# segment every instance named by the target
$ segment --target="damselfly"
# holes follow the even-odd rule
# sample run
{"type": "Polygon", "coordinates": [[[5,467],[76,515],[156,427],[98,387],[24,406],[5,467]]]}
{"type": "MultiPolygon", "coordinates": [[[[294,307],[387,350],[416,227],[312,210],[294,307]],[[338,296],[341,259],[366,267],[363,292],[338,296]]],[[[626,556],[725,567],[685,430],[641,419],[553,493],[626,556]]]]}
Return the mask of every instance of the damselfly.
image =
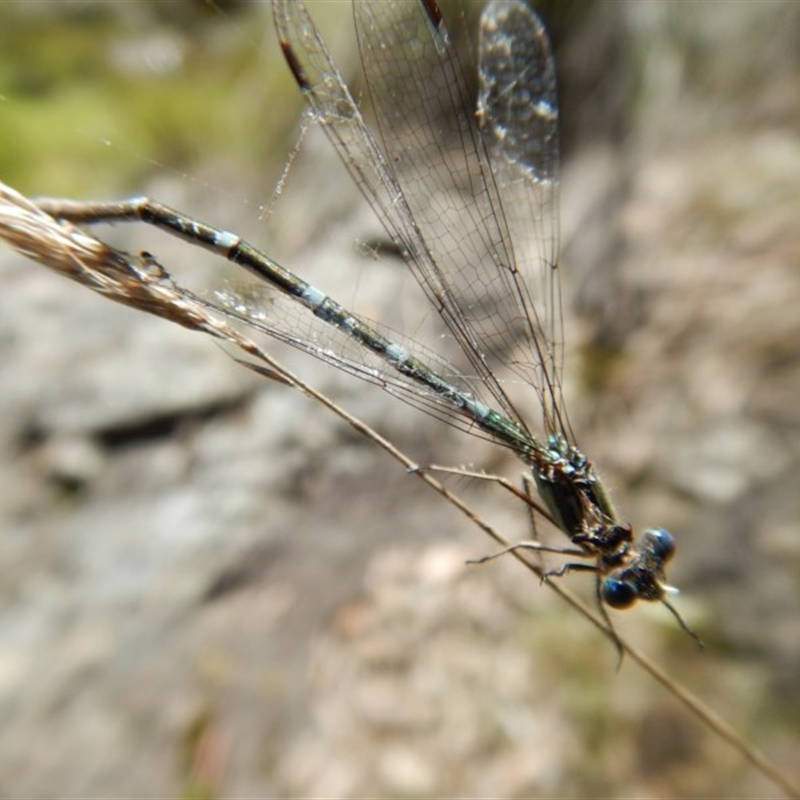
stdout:
{"type": "MultiPolygon", "coordinates": [[[[575,546],[562,552],[582,558],[548,574],[588,569],[597,575],[598,596],[611,608],[627,608],[640,599],[663,603],[693,636],[669,601],[664,568],[674,551],[673,537],[661,528],[647,529],[636,542],[630,525],[621,521],[593,465],[578,447],[565,410],[562,392],[562,328],[557,250],[558,124],[555,67],[549,40],[540,19],[520,0],[491,0],[480,15],[476,99],[435,0],[396,3],[355,0],[353,8],[367,91],[376,125],[369,127],[301,1],[275,0],[273,10],[281,47],[293,75],[310,106],[313,121],[324,130],[415,277],[467,358],[473,381],[438,358],[397,341],[230,232],[216,229],[144,197],[117,203],[86,203],[41,199],[38,205],[53,216],[81,223],[142,220],[206,248],[243,267],[281,293],[289,313],[279,314],[272,303],[262,307],[234,291],[219,292],[210,304],[227,315],[378,385],[437,416],[510,448],[528,466],[548,514],[575,546]],[[523,341],[526,355],[504,366],[534,387],[542,410],[544,437],[534,434],[497,376],[512,336],[523,341]],[[301,305],[324,325],[327,335],[314,339],[301,336],[291,322],[301,305]]],[[[504,550],[549,549],[536,542],[523,542],[504,550]]]]}

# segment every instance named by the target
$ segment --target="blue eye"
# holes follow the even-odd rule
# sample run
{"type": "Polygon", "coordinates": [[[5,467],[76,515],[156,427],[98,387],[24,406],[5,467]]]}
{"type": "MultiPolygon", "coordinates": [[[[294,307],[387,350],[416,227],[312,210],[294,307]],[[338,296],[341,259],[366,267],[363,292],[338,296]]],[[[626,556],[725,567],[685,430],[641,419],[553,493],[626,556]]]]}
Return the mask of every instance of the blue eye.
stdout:
{"type": "Polygon", "coordinates": [[[672,557],[675,551],[675,544],[674,537],[666,530],[662,528],[653,528],[646,530],[643,534],[643,542],[646,541],[653,555],[661,561],[667,561],[672,557]]]}
{"type": "Polygon", "coordinates": [[[601,594],[605,603],[611,607],[617,609],[623,609],[631,606],[638,599],[638,593],[635,587],[631,583],[613,578],[608,578],[603,581],[601,590],[601,594]]]}

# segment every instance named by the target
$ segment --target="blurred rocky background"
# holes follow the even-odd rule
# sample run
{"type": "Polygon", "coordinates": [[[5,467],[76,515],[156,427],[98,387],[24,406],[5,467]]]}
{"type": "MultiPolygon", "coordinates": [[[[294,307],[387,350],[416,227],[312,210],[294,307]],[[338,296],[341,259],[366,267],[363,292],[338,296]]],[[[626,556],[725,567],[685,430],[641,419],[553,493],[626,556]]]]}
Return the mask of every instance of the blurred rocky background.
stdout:
{"type": "MultiPolygon", "coordinates": [[[[780,792],[628,660],[619,669],[613,646],[511,560],[470,568],[463,561],[491,552],[493,544],[382,452],[313,402],[236,366],[212,341],[107,302],[4,249],[0,251],[0,795],[19,797],[767,797],[780,792]]],[[[786,770],[797,773],[800,649],[800,3],[771,1],[554,2],[540,7],[556,42],[563,120],[562,253],[567,331],[566,386],[573,427],[635,528],[659,524],[675,532],[679,548],[669,577],[684,593],[675,602],[708,644],[701,653],[661,607],[639,608],[613,617],[621,630],[786,770]]],[[[341,301],[414,337],[415,288],[399,261],[366,259],[363,244],[379,234],[374,220],[323,138],[310,134],[280,197],[273,196],[303,108],[276,46],[268,8],[264,3],[136,2],[7,2],[0,4],[0,176],[25,193],[96,199],[146,194],[248,238],[341,301]]],[[[368,386],[277,346],[287,364],[387,435],[420,463],[462,464],[516,477],[521,465],[500,448],[458,433],[368,386]]],[[[150,250],[175,273],[212,287],[237,278],[231,269],[197,250],[136,225],[102,233],[128,251],[150,250]]],[[[450,482],[513,540],[528,536],[526,514],[496,487],[456,478],[450,482]]],[[[310,3],[344,71],[358,84],[358,60],[347,3],[310,3]]],[[[591,581],[577,574],[564,580],[590,599],[591,581]]]]}

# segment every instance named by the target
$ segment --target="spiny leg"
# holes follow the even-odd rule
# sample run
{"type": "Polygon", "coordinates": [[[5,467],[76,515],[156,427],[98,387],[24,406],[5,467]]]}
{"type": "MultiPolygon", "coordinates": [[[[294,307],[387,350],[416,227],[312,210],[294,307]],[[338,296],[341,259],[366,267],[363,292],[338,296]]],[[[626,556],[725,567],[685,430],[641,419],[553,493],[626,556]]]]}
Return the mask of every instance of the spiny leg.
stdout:
{"type": "Polygon", "coordinates": [[[706,648],[703,641],[699,636],[685,621],[677,610],[666,598],[662,597],[660,601],[671,613],[677,621],[682,630],[692,637],[697,643],[700,649],[706,648]]]}
{"type": "Polygon", "coordinates": [[[552,523],[556,524],[551,515],[530,493],[531,478],[527,474],[522,473],[522,482],[525,488],[521,489],[505,477],[489,473],[474,471],[458,467],[451,467],[434,464],[428,465],[418,465],[414,468],[407,471],[412,472],[421,472],[426,471],[449,474],[498,484],[523,502],[530,508],[552,523]]]}
{"type": "MultiPolygon", "coordinates": [[[[537,541],[524,541],[512,545],[494,553],[482,557],[477,559],[470,559],[465,563],[472,564],[482,564],[497,559],[504,555],[520,550],[527,550],[542,553],[549,553],[577,557],[581,556],[585,557],[588,555],[583,551],[574,549],[549,546],[537,541]]],[[[595,566],[573,564],[573,567],[581,566],[590,570],[595,570],[595,566]]],[[[545,576],[550,573],[544,573],[545,576]]]]}

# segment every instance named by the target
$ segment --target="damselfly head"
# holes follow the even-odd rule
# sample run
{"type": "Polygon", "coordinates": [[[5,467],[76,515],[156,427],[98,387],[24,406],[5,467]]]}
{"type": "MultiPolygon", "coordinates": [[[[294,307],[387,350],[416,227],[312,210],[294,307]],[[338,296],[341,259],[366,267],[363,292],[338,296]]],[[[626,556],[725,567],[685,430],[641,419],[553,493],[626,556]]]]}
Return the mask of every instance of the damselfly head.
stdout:
{"type": "Polygon", "coordinates": [[[634,557],[626,566],[614,571],[602,582],[601,595],[604,602],[616,610],[630,607],[639,599],[651,601],[660,600],[672,589],[664,583],[664,565],[675,553],[675,542],[671,534],[663,528],[647,529],[642,535],[639,546],[634,557]]]}
{"type": "Polygon", "coordinates": [[[640,548],[640,552],[647,552],[650,557],[656,560],[662,565],[671,559],[675,551],[675,544],[674,537],[666,530],[662,528],[654,528],[643,531],[640,548]]]}
{"type": "Polygon", "coordinates": [[[643,532],[638,547],[629,563],[624,567],[615,570],[602,581],[600,588],[600,595],[604,603],[615,609],[629,608],[638,600],[657,601],[666,607],[675,618],[682,629],[694,639],[702,649],[704,645],[698,635],[690,628],[667,598],[679,593],[676,588],[665,583],[664,565],[671,559],[675,552],[675,542],[673,536],[663,528],[652,528],[643,532]]]}
{"type": "Polygon", "coordinates": [[[633,581],[610,577],[603,580],[601,590],[601,595],[604,602],[613,608],[618,609],[630,608],[639,598],[639,594],[635,584],[633,581]]]}

